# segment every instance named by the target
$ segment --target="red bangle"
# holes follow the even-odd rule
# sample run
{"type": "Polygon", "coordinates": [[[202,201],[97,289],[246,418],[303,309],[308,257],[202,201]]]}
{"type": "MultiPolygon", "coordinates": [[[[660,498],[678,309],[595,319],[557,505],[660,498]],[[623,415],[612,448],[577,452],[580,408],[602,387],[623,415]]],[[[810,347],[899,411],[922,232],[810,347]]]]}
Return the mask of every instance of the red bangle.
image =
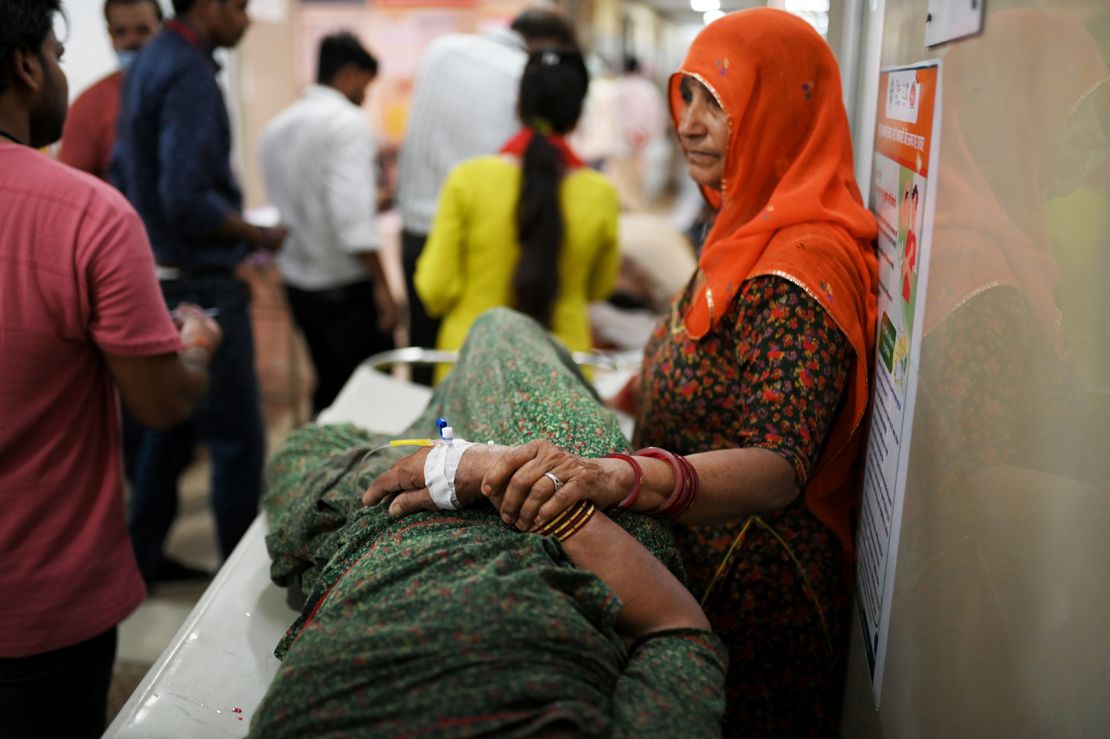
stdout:
{"type": "Polygon", "coordinates": [[[616,505],[616,509],[620,510],[624,510],[632,506],[638,498],[641,492],[643,472],[641,466],[632,456],[621,453],[612,453],[604,456],[607,458],[612,458],[624,460],[632,467],[634,474],[634,484],[630,492],[616,505]]]}
{"type": "Polygon", "coordinates": [[[671,518],[677,518],[684,514],[689,508],[700,489],[700,481],[696,470],[686,457],[680,455],[676,455],[678,460],[685,467],[687,484],[685,498],[663,513],[671,518]]]}
{"type": "Polygon", "coordinates": [[[675,485],[667,499],[659,506],[648,512],[671,518],[677,518],[687,511],[699,489],[700,485],[697,473],[693,466],[683,457],[657,447],[648,447],[637,451],[634,455],[668,461],[671,465],[675,476],[675,485]]]}

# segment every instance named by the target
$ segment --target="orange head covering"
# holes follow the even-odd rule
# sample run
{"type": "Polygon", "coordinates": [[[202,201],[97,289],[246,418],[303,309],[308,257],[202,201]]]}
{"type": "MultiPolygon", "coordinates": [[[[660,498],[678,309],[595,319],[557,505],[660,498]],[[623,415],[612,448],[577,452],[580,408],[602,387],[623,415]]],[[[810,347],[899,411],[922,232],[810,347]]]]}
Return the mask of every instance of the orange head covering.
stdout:
{"type": "Polygon", "coordinates": [[[685,327],[694,340],[705,336],[725,313],[745,279],[772,273],[798,284],[823,305],[851,343],[856,357],[844,403],[804,493],[808,507],[837,533],[847,552],[852,550],[850,523],[852,473],[869,396],[868,383],[876,320],[877,259],[872,241],[876,235],[875,219],[864,206],[854,179],[849,129],[842,99],[838,67],[828,46],[808,23],[784,11],[762,8],[729,14],[709,24],[694,41],[685,61],[669,82],[671,111],[677,127],[684,105],[679,87],[684,76],[694,77],[710,90],[728,117],[730,133],[721,192],[702,187],[706,199],[720,211],[706,241],[698,264],[704,277],[685,317],[685,327]]]}

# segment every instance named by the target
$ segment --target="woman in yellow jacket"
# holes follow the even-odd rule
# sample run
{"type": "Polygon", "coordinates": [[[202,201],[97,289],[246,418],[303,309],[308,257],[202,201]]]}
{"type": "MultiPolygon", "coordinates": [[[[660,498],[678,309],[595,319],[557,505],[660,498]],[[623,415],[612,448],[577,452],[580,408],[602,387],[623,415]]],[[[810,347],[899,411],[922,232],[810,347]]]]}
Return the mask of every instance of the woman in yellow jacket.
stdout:
{"type": "MultiPolygon", "coordinates": [[[[457,166],[445,181],[433,226],[414,276],[416,290],[430,316],[443,318],[436,347],[447,351],[459,348],[474,319],[487,309],[507,305],[538,320],[575,352],[591,348],[588,303],[608,297],[614,285],[620,261],[617,239],[618,201],[614,188],[599,174],[584,166],[563,139],[577,124],[589,78],[578,51],[548,49],[531,54],[522,76],[517,110],[525,127],[495,155],[474,158],[457,166]]],[[[436,382],[443,379],[450,367],[437,367],[436,382]]]]}

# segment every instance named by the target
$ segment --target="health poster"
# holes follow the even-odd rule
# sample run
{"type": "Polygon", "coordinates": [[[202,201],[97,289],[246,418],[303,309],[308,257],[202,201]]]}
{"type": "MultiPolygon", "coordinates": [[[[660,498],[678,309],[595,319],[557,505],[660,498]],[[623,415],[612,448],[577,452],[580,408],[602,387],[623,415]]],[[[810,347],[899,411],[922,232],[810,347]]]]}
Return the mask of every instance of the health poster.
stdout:
{"type": "Polygon", "coordinates": [[[867,651],[876,708],[880,697],[910,445],[928,271],[939,143],[941,63],[925,62],[914,66],[886,69],[881,73],[870,206],[878,222],[879,273],[877,347],[872,394],[873,407],[866,450],[863,495],[857,534],[857,605],[867,651]]]}

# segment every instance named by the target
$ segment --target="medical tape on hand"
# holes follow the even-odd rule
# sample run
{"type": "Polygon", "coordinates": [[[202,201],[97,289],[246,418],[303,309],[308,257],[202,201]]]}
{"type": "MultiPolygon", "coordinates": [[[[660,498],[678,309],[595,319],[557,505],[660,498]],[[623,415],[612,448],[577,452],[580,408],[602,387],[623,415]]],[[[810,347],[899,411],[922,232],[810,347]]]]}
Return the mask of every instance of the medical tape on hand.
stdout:
{"type": "Polygon", "coordinates": [[[436,444],[432,448],[424,463],[424,476],[425,484],[437,508],[445,510],[455,510],[462,507],[457,497],[455,486],[455,476],[463,453],[475,443],[455,438],[450,444],[436,444]]]}

